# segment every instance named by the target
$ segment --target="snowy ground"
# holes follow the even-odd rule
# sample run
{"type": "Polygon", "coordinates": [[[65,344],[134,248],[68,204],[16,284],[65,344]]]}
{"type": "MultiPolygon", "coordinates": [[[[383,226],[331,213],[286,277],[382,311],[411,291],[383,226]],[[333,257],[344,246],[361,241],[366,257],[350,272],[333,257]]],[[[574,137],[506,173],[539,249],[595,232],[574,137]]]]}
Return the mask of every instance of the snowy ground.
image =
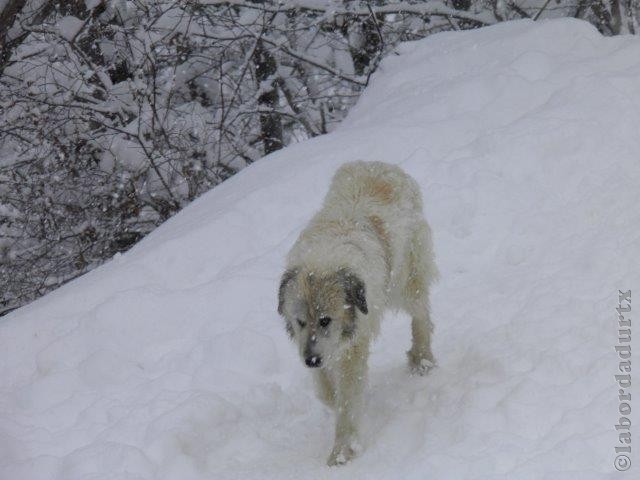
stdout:
{"type": "Polygon", "coordinates": [[[209,193],[153,233],[130,252],[44,298],[0,320],[0,476],[1,480],[151,479],[577,479],[634,478],[640,461],[625,475],[613,469],[618,402],[615,311],[618,289],[640,290],[640,38],[603,38],[587,23],[563,20],[544,23],[516,22],[470,32],[441,34],[403,46],[383,63],[369,88],[338,132],[285,149],[253,165],[209,193]],[[332,173],[340,163],[359,158],[399,163],[422,184],[442,279],[432,294],[439,368],[424,378],[407,375],[404,352],[410,346],[408,317],[388,315],[373,352],[367,400],[364,455],[345,467],[330,469],[324,465],[333,435],[332,414],[313,397],[310,378],[287,338],[276,308],[276,291],[284,255],[313,211],[319,207],[332,173]]]}

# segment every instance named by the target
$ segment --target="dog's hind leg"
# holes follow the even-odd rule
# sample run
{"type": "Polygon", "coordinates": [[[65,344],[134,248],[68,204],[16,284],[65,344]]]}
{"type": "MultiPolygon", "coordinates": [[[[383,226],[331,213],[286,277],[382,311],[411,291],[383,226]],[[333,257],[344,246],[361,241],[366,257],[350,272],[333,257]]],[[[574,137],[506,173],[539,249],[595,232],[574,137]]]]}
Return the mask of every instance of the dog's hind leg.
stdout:
{"type": "Polygon", "coordinates": [[[406,254],[407,268],[408,273],[403,294],[404,309],[408,312],[412,320],[412,347],[407,353],[411,371],[421,375],[425,374],[436,364],[431,348],[431,336],[434,328],[430,318],[429,299],[429,285],[437,276],[437,271],[433,262],[433,258],[429,228],[426,222],[421,221],[409,242],[408,250],[406,254]]]}
{"type": "Polygon", "coordinates": [[[409,361],[409,366],[412,372],[422,375],[426,374],[431,368],[435,366],[435,362],[431,347],[431,335],[433,331],[433,325],[429,319],[428,307],[414,305],[411,309],[410,313],[412,317],[412,347],[407,353],[409,361]]]}

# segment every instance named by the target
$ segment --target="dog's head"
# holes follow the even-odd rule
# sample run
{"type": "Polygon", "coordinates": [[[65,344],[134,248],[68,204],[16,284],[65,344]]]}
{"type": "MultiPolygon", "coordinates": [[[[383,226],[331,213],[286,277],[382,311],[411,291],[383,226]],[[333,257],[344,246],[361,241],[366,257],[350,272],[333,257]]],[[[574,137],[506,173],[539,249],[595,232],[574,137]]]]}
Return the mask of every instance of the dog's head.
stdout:
{"type": "Polygon", "coordinates": [[[356,333],[358,311],[364,314],[368,313],[364,282],[347,267],[328,272],[320,272],[309,269],[291,268],[283,274],[279,288],[278,303],[278,311],[285,319],[286,329],[290,336],[298,345],[300,355],[308,367],[319,367],[336,359],[343,348],[348,345],[356,333]]]}

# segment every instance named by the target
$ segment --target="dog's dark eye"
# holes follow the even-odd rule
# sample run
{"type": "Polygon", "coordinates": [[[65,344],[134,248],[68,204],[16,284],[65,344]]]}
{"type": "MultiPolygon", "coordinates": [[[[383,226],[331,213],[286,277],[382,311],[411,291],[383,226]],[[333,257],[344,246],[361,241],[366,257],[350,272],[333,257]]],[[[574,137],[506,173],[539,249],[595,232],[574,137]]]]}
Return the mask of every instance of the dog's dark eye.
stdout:
{"type": "Polygon", "coordinates": [[[300,327],[300,328],[304,328],[306,326],[306,322],[302,321],[301,319],[297,319],[297,322],[300,327]]]}
{"type": "Polygon", "coordinates": [[[327,316],[322,316],[324,317],[320,317],[319,322],[320,326],[324,328],[328,327],[332,320],[331,318],[327,316]]]}

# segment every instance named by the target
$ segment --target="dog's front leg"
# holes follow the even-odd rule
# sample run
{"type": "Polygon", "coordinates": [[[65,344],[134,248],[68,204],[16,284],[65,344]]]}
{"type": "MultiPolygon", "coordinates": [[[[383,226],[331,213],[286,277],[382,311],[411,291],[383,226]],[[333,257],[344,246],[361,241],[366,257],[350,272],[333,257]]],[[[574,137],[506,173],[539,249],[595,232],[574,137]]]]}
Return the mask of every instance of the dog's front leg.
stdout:
{"type": "Polygon", "coordinates": [[[330,373],[323,368],[319,369],[314,369],[313,375],[317,396],[324,404],[331,408],[335,408],[335,399],[336,395],[332,379],[330,373]]]}
{"type": "Polygon", "coordinates": [[[328,465],[337,465],[346,463],[358,454],[361,449],[359,441],[358,430],[363,400],[363,390],[366,382],[368,351],[368,344],[356,344],[349,348],[339,362],[336,383],[336,426],[334,447],[327,461],[328,465]]]}

